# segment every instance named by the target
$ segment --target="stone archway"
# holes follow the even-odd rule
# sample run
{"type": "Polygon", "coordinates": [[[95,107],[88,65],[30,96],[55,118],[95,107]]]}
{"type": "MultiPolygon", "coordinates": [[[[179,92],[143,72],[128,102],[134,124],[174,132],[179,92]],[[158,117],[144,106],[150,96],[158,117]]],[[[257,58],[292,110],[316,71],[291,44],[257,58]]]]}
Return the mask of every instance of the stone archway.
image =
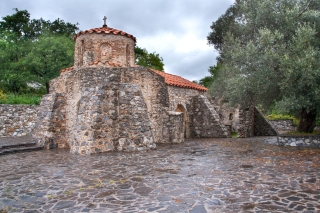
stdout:
{"type": "Polygon", "coordinates": [[[188,119],[186,108],[181,104],[178,104],[175,110],[175,112],[179,112],[183,113],[183,126],[184,138],[189,138],[190,136],[190,129],[188,119]]]}

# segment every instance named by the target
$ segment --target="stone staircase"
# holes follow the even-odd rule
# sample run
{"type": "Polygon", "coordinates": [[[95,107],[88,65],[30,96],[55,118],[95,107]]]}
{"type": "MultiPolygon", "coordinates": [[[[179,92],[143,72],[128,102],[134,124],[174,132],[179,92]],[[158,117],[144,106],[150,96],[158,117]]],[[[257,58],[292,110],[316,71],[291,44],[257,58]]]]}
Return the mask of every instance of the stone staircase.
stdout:
{"type": "Polygon", "coordinates": [[[21,152],[27,152],[41,150],[44,148],[42,147],[37,146],[36,142],[34,142],[31,140],[31,136],[25,136],[23,137],[0,137],[0,155],[11,154],[21,152]]]}

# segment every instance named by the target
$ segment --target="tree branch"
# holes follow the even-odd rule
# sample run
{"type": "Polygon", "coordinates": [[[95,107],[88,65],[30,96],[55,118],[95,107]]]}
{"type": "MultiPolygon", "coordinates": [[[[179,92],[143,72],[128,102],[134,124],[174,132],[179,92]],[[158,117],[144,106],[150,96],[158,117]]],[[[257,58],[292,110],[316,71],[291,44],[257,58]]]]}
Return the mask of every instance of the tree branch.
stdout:
{"type": "Polygon", "coordinates": [[[297,18],[301,16],[308,8],[310,4],[312,1],[313,0],[310,0],[307,5],[304,9],[304,10],[299,13],[297,17],[297,18]]]}

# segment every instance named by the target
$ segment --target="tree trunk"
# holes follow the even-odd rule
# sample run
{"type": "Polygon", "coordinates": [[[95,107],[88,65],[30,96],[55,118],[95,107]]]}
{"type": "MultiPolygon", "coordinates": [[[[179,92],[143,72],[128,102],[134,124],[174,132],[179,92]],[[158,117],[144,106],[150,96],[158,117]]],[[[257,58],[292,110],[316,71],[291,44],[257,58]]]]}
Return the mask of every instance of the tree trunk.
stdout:
{"type": "Polygon", "coordinates": [[[49,82],[47,82],[45,83],[47,94],[49,94],[49,82]]]}
{"type": "Polygon", "coordinates": [[[312,133],[316,125],[316,109],[313,109],[308,112],[307,112],[306,108],[302,108],[300,115],[300,120],[297,131],[298,130],[300,132],[312,133]]]}

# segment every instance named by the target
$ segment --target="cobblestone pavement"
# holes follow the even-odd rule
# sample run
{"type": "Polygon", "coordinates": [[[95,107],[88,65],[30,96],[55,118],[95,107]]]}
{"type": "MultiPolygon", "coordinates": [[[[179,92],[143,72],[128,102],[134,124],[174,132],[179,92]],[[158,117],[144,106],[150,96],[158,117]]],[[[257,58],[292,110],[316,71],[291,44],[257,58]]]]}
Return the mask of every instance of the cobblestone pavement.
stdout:
{"type": "Polygon", "coordinates": [[[71,155],[68,150],[48,150],[0,156],[0,212],[175,212],[274,212],[320,212],[320,149],[316,149],[293,147],[280,147],[261,142],[265,140],[270,143],[270,138],[252,138],[248,139],[191,139],[182,144],[172,145],[158,145],[157,150],[147,152],[123,153],[106,153],[87,156],[71,155]]]}

